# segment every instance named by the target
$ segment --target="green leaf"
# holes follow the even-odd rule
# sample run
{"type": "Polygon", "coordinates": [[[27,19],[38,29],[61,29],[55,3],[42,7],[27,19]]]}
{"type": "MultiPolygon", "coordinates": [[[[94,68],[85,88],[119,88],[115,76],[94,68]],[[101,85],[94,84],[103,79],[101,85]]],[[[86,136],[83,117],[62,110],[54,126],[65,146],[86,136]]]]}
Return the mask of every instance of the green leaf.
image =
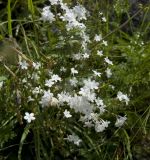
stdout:
{"type": "Polygon", "coordinates": [[[0,82],[3,81],[7,80],[7,77],[4,76],[0,76],[0,82]]]}

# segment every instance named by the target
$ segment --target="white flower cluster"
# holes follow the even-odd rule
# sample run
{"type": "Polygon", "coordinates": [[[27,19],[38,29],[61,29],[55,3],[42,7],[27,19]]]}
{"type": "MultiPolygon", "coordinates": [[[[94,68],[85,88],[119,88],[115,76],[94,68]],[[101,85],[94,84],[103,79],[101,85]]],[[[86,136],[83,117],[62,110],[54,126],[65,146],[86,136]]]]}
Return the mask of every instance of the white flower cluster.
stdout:
{"type": "MultiPolygon", "coordinates": [[[[75,65],[69,68],[62,66],[60,69],[60,75],[66,72],[70,75],[65,78],[61,78],[58,74],[54,74],[55,71],[49,69],[47,75],[45,72],[46,68],[42,68],[42,64],[38,62],[33,62],[32,67],[33,69],[31,74],[27,74],[22,81],[26,89],[30,89],[29,92],[28,103],[37,102],[37,105],[40,105],[42,110],[46,107],[55,106],[62,111],[63,117],[67,119],[73,117],[73,113],[76,113],[80,115],[80,121],[84,123],[84,127],[93,127],[97,133],[102,132],[108,127],[111,122],[107,120],[102,119],[102,114],[106,113],[107,106],[105,105],[106,101],[101,98],[100,92],[103,82],[101,81],[102,75],[99,68],[96,69],[91,67],[88,72],[91,72],[87,78],[83,78],[80,72],[82,65],[75,65]],[[33,84],[28,84],[28,79],[32,80],[33,84]],[[42,75],[43,69],[45,74],[42,75]],[[66,85],[66,81],[69,82],[66,85]],[[67,87],[63,86],[67,85],[67,87]]],[[[73,55],[74,60],[85,60],[89,58],[91,54],[88,48],[88,43],[91,43],[89,36],[86,33],[86,27],[82,22],[87,19],[86,15],[87,13],[86,9],[82,5],[78,5],[70,9],[67,5],[62,2],[62,0],[49,0],[51,5],[43,8],[41,20],[45,21],[49,21],[51,23],[56,20],[55,15],[51,12],[51,8],[54,5],[59,5],[61,11],[63,12],[57,14],[61,21],[65,21],[67,31],[70,31],[72,29],[77,28],[80,30],[78,34],[81,38],[81,51],[79,48],[79,52],[73,55]]],[[[103,60],[105,65],[108,68],[105,70],[107,78],[111,78],[112,75],[111,66],[113,66],[113,62],[106,56],[104,54],[102,50],[97,50],[97,55],[103,60]]],[[[74,134],[67,136],[66,140],[75,143],[73,144],[79,145],[82,141],[79,137],[74,134]]],[[[130,102],[128,96],[119,91],[116,97],[121,101],[125,101],[126,105],[130,102]]],[[[115,123],[115,127],[121,127],[125,122],[127,118],[126,116],[124,117],[118,116],[118,117],[115,123]]],[[[102,34],[96,34],[93,40],[97,42],[102,41],[103,47],[107,46],[107,41],[102,40],[102,34]]],[[[19,63],[21,69],[27,72],[31,68],[25,60],[19,63]]],[[[33,120],[35,120],[34,114],[26,112],[24,118],[29,123],[33,120]]],[[[114,86],[110,84],[109,86],[114,90],[114,86]]],[[[104,23],[106,21],[103,17],[104,23]]]]}

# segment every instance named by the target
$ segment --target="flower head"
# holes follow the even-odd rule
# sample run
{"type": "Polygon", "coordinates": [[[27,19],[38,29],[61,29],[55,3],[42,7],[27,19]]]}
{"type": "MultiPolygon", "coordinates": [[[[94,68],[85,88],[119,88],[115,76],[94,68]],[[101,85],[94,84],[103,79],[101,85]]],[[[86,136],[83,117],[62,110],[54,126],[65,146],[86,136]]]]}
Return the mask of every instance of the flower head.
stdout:
{"type": "Polygon", "coordinates": [[[35,120],[34,113],[30,113],[26,112],[25,113],[24,119],[29,123],[31,123],[31,121],[35,120]]]}

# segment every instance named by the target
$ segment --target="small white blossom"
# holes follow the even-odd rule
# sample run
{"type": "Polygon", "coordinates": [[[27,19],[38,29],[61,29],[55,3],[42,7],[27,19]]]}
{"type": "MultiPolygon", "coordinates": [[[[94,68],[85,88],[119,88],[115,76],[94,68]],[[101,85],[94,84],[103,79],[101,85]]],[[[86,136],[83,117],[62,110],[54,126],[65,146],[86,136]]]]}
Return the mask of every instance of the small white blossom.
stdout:
{"type": "Polygon", "coordinates": [[[35,69],[38,70],[39,70],[40,66],[41,68],[41,63],[37,62],[38,63],[33,62],[32,64],[35,69]]]}
{"type": "Polygon", "coordinates": [[[76,87],[78,82],[77,78],[75,77],[73,77],[73,78],[69,80],[71,85],[72,86],[76,87]]]}
{"type": "Polygon", "coordinates": [[[55,22],[55,17],[53,13],[50,11],[50,7],[48,6],[47,6],[43,8],[42,15],[41,19],[45,22],[45,21],[49,21],[51,24],[54,20],[55,22]]]}
{"type": "Polygon", "coordinates": [[[84,85],[85,83],[85,88],[91,89],[91,90],[95,89],[99,89],[98,88],[99,83],[94,80],[91,80],[90,78],[88,79],[83,80],[84,85]]]}
{"type": "Polygon", "coordinates": [[[112,75],[111,69],[108,68],[105,70],[107,78],[110,78],[112,75]]]}
{"type": "Polygon", "coordinates": [[[25,61],[20,61],[19,64],[21,68],[21,69],[26,70],[28,69],[29,64],[25,61]]]}
{"type": "Polygon", "coordinates": [[[106,18],[104,17],[102,17],[102,22],[106,22],[106,18]]]}
{"type": "Polygon", "coordinates": [[[30,102],[35,100],[30,96],[28,96],[28,101],[26,102],[30,102]]]}
{"type": "Polygon", "coordinates": [[[66,72],[67,69],[65,67],[61,67],[60,70],[62,72],[66,72]]]}
{"type": "Polygon", "coordinates": [[[0,83],[0,90],[2,87],[4,82],[2,80],[0,83]]]}
{"type": "Polygon", "coordinates": [[[108,45],[107,41],[104,41],[103,39],[102,43],[104,46],[108,46],[108,45]]]}
{"type": "Polygon", "coordinates": [[[77,7],[76,5],[73,9],[73,13],[74,11],[75,17],[78,19],[76,20],[80,20],[79,21],[84,19],[85,21],[86,19],[86,10],[83,6],[79,5],[77,7]]]}
{"type": "Polygon", "coordinates": [[[51,78],[51,80],[57,82],[57,81],[61,81],[61,79],[58,75],[54,74],[53,74],[51,78]]]}
{"type": "Polygon", "coordinates": [[[95,131],[98,132],[102,132],[109,126],[107,125],[111,122],[102,120],[99,122],[100,121],[96,122],[95,127],[95,131]]]}
{"type": "Polygon", "coordinates": [[[101,77],[101,73],[94,70],[93,71],[95,76],[101,77]]]}
{"type": "Polygon", "coordinates": [[[89,54],[85,53],[84,52],[83,57],[84,59],[88,59],[89,58],[89,54]]]}
{"type": "Polygon", "coordinates": [[[31,123],[31,121],[35,120],[34,113],[30,113],[26,112],[25,113],[24,119],[29,123],[31,123]]]}
{"type": "Polygon", "coordinates": [[[49,0],[51,4],[51,5],[55,5],[59,4],[60,0],[49,0]]]}
{"type": "Polygon", "coordinates": [[[36,95],[42,92],[42,90],[40,86],[39,87],[35,87],[32,92],[35,96],[36,95]]]}
{"type": "Polygon", "coordinates": [[[52,87],[53,83],[54,85],[54,81],[51,79],[45,81],[45,86],[50,87],[48,88],[52,87]]]}
{"type": "Polygon", "coordinates": [[[72,142],[76,145],[79,146],[82,141],[78,136],[73,133],[72,135],[67,135],[69,136],[66,138],[64,138],[70,142],[72,142]]]}
{"type": "Polygon", "coordinates": [[[113,65],[112,61],[108,59],[108,57],[107,57],[103,59],[105,60],[104,61],[109,64],[112,65],[113,65]]]}
{"type": "Polygon", "coordinates": [[[99,57],[103,56],[103,51],[99,51],[98,49],[97,54],[97,55],[101,56],[99,57]]]}
{"type": "Polygon", "coordinates": [[[117,99],[118,97],[119,101],[125,101],[126,105],[128,105],[129,99],[127,95],[128,94],[123,94],[120,90],[117,94],[117,99]]]}
{"type": "Polygon", "coordinates": [[[44,95],[42,97],[40,102],[39,103],[43,106],[41,107],[46,107],[50,106],[53,96],[53,93],[50,92],[50,90],[46,91],[44,91],[44,95]]]}
{"type": "Polygon", "coordinates": [[[127,118],[128,117],[124,116],[125,117],[119,116],[116,121],[115,125],[116,127],[120,127],[124,124],[127,119],[127,118]]]}
{"type": "Polygon", "coordinates": [[[78,72],[75,68],[71,68],[71,73],[74,77],[74,74],[78,74],[78,72]]]}
{"type": "Polygon", "coordinates": [[[65,117],[68,118],[72,117],[72,114],[71,116],[70,111],[67,111],[66,108],[64,112],[63,112],[65,117]]]}
{"type": "Polygon", "coordinates": [[[101,35],[97,35],[97,33],[94,38],[95,42],[96,40],[97,42],[102,40],[102,36],[101,35]]]}

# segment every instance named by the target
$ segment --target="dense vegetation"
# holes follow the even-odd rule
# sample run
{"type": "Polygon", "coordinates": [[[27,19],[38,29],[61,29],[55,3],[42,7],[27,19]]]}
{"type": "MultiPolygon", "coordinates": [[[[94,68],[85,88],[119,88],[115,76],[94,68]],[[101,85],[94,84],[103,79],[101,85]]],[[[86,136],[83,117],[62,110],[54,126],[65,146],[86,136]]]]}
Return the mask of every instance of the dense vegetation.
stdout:
{"type": "Polygon", "coordinates": [[[115,0],[72,0],[10,0],[6,1],[0,0],[0,110],[0,160],[75,160],[148,160],[150,156],[150,37],[150,6],[149,1],[115,0]]]}

